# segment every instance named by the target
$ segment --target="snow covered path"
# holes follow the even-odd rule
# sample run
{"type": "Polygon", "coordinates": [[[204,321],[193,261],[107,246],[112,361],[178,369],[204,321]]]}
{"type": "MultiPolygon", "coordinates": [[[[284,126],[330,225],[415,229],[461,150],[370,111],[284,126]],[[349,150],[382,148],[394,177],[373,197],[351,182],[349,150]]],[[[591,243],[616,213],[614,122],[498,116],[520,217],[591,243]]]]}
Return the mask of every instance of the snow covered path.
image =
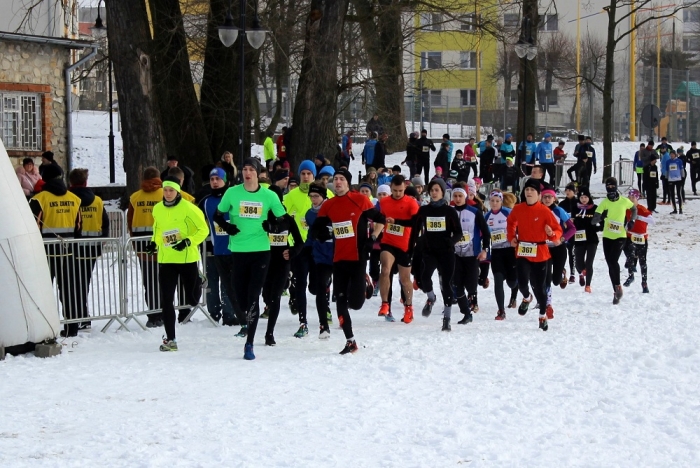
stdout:
{"type": "MultiPolygon", "coordinates": [[[[179,353],[159,353],[160,332],[91,332],[67,342],[62,356],[47,361],[28,356],[9,357],[0,367],[0,466],[306,466],[700,466],[700,354],[697,344],[699,326],[697,279],[700,275],[697,222],[700,217],[700,201],[687,204],[685,217],[668,216],[669,207],[661,207],[657,226],[651,228],[649,295],[642,295],[639,279],[627,290],[620,306],[611,306],[612,293],[600,247],[596,261],[592,295],[585,295],[577,284],[554,292],[555,317],[546,333],[538,331],[535,312],[521,318],[510,308],[506,322],[493,321],[496,309],[492,288],[478,290],[481,310],[468,326],[454,325],[451,334],[440,332],[439,303],[430,318],[418,317],[409,325],[385,322],[376,316],[380,301],[375,297],[353,316],[360,351],[354,355],[339,357],[344,341],[336,322],[329,343],[317,340],[315,310],[309,312],[312,334],[302,341],[291,336],[298,326],[285,303],[276,332],[278,347],[268,349],[261,344],[263,331],[258,330],[257,361],[242,360],[243,343],[231,328],[212,328],[198,315],[197,322],[178,328],[179,353]]],[[[414,301],[419,309],[425,298],[421,292],[414,301]]]]}

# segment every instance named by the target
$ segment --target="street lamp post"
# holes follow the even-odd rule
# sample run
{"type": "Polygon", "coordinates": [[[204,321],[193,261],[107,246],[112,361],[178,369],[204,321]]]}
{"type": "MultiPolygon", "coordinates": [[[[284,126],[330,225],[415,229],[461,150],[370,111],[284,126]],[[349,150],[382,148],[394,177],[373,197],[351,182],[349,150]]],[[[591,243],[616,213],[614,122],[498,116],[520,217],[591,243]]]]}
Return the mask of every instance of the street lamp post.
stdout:
{"type": "MultiPolygon", "coordinates": [[[[107,45],[108,79],[108,85],[109,121],[109,127],[110,127],[108,139],[109,143],[109,165],[110,183],[115,183],[115,151],[113,125],[113,98],[112,67],[111,59],[109,56],[109,43],[107,39],[106,43],[107,45]]],[[[107,30],[103,23],[100,14],[100,7],[102,0],[98,2],[96,23],[91,29],[96,36],[100,38],[106,38],[107,34],[107,30]]]]}
{"type": "MultiPolygon", "coordinates": [[[[113,94],[112,71],[112,64],[111,59],[109,56],[109,44],[107,40],[107,49],[108,75],[108,84],[109,122],[109,127],[110,127],[108,139],[109,143],[109,163],[110,183],[115,183],[115,151],[114,142],[113,119],[113,103],[112,98],[113,94]]],[[[100,38],[106,38],[107,34],[107,30],[103,23],[100,14],[100,7],[102,0],[98,2],[96,23],[91,29],[96,36],[100,38]]]]}
{"type": "MultiPolygon", "coordinates": [[[[527,102],[527,84],[528,70],[529,66],[528,62],[534,59],[538,52],[536,43],[532,37],[531,28],[531,20],[526,15],[523,19],[520,38],[514,47],[516,55],[522,60],[524,60],[524,76],[522,88],[522,117],[522,124],[519,130],[521,138],[519,142],[524,142],[526,138],[525,129],[527,102]]],[[[521,156],[521,163],[524,162],[524,152],[521,156]]],[[[526,146],[523,150],[526,151],[526,146]]]]}
{"type": "MultiPolygon", "coordinates": [[[[231,0],[229,0],[229,6],[225,20],[223,25],[219,26],[218,31],[220,40],[225,47],[231,47],[240,33],[241,36],[245,35],[250,45],[255,49],[259,49],[265,40],[267,32],[261,27],[258,15],[257,1],[255,7],[255,11],[252,28],[246,29],[246,0],[240,0],[239,6],[240,10],[240,26],[236,28],[233,24],[233,19],[231,11],[231,0]]],[[[244,77],[245,70],[244,61],[245,42],[242,38],[239,41],[239,55],[240,62],[239,71],[240,75],[239,90],[239,153],[240,163],[239,170],[242,170],[245,151],[244,123],[245,119],[245,109],[244,100],[245,96],[244,77]]]]}

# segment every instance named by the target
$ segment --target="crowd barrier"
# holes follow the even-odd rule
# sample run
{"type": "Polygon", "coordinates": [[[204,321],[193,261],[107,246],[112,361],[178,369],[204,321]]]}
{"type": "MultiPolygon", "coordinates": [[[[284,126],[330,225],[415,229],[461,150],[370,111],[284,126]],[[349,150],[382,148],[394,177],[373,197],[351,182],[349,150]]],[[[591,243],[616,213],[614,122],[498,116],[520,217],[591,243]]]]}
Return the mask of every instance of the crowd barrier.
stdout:
{"type": "MultiPolygon", "coordinates": [[[[116,237],[88,239],[44,239],[44,245],[53,284],[54,294],[62,324],[107,321],[100,331],[105,332],[115,321],[120,325],[119,329],[129,329],[128,324],[133,321],[143,329],[147,329],[138,317],[162,312],[158,279],[157,255],[150,256],[144,252],[150,236],[130,238],[127,234],[116,237]]],[[[212,324],[217,325],[206,309],[206,291],[208,284],[204,276],[201,297],[196,306],[185,305],[183,288],[178,284],[175,300],[176,310],[189,310],[185,320],[189,320],[197,311],[201,311],[212,324]]],[[[126,233],[125,224],[120,224],[119,215],[110,215],[110,221],[115,220],[114,225],[110,224],[110,234],[126,233]]],[[[201,251],[201,259],[199,265],[200,271],[206,271],[207,256],[201,251]]]]}
{"type": "Polygon", "coordinates": [[[613,163],[613,176],[617,179],[619,188],[623,190],[628,189],[634,185],[636,177],[633,160],[623,159],[621,158],[613,163]]]}

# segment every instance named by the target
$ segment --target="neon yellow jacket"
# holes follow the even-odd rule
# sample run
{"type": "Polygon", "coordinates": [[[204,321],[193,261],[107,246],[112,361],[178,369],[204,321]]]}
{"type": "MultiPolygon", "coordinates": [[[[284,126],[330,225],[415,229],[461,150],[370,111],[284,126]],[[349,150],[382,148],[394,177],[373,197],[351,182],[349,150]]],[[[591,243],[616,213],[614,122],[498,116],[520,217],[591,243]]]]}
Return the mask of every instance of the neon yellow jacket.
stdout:
{"type": "Polygon", "coordinates": [[[275,146],[271,137],[268,136],[264,141],[264,158],[265,162],[276,159],[275,158],[275,146]]]}
{"type": "Polygon", "coordinates": [[[154,219],[152,240],[158,245],[158,263],[171,263],[180,264],[197,262],[200,258],[198,246],[209,236],[209,228],[201,210],[191,203],[181,200],[176,206],[168,207],[161,202],[154,206],[152,214],[154,219]],[[184,239],[190,239],[190,246],[181,251],[173,250],[172,245],[184,239]]]}
{"type": "MultiPolygon", "coordinates": [[[[309,226],[306,225],[305,214],[311,208],[312,204],[307,192],[304,192],[298,187],[285,194],[283,202],[288,214],[293,217],[298,227],[304,242],[307,239],[309,226]]],[[[331,191],[327,189],[327,198],[331,199],[334,195],[331,191]]]]}

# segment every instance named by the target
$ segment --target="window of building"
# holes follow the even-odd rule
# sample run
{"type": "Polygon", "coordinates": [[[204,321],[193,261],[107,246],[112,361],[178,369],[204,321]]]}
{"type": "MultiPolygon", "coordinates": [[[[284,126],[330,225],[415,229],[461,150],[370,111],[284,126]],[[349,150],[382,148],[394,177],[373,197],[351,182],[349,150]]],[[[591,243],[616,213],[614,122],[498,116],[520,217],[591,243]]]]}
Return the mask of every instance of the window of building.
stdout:
{"type": "Polygon", "coordinates": [[[471,107],[476,106],[477,94],[475,89],[461,89],[460,92],[460,101],[462,106],[467,107],[471,107]]]}
{"type": "Polygon", "coordinates": [[[2,132],[2,139],[6,148],[12,150],[42,151],[41,119],[41,106],[40,95],[36,94],[14,93],[0,93],[0,128],[2,132]]]}
{"type": "Polygon", "coordinates": [[[96,82],[96,92],[103,92],[103,81],[99,79],[97,79],[96,82]]]}
{"type": "Polygon", "coordinates": [[[472,13],[470,14],[462,15],[460,18],[460,30],[465,31],[475,31],[477,28],[477,19],[476,14],[472,13]]]}
{"type": "Polygon", "coordinates": [[[558,90],[552,89],[547,96],[544,90],[539,90],[538,94],[539,106],[540,110],[545,111],[549,108],[558,106],[558,90]]]}
{"type": "Polygon", "coordinates": [[[687,8],[683,10],[683,21],[690,23],[700,23],[700,8],[687,8]]]}
{"type": "Polygon", "coordinates": [[[420,25],[423,29],[433,31],[441,31],[443,22],[441,14],[437,13],[420,13],[420,25]]]}
{"type": "Polygon", "coordinates": [[[442,52],[421,52],[421,69],[438,69],[442,68],[442,52]]]}
{"type": "Polygon", "coordinates": [[[692,52],[700,52],[700,37],[689,37],[683,39],[683,51],[692,52]]]}
{"type": "Polygon", "coordinates": [[[540,19],[540,23],[539,28],[540,31],[558,31],[558,14],[552,15],[542,15],[540,19]]]}
{"type": "Polygon", "coordinates": [[[460,51],[460,69],[477,69],[477,56],[476,52],[464,51],[460,51]]]}
{"type": "Polygon", "coordinates": [[[511,89],[510,98],[510,102],[513,103],[517,103],[518,101],[518,89],[511,89]]]}
{"type": "Polygon", "coordinates": [[[520,25],[520,15],[516,13],[505,13],[503,22],[504,24],[504,28],[513,30],[518,28],[520,25]]]}
{"type": "Polygon", "coordinates": [[[442,91],[440,90],[429,90],[427,91],[428,95],[427,96],[430,107],[440,107],[443,105],[442,100],[442,91]]]}

